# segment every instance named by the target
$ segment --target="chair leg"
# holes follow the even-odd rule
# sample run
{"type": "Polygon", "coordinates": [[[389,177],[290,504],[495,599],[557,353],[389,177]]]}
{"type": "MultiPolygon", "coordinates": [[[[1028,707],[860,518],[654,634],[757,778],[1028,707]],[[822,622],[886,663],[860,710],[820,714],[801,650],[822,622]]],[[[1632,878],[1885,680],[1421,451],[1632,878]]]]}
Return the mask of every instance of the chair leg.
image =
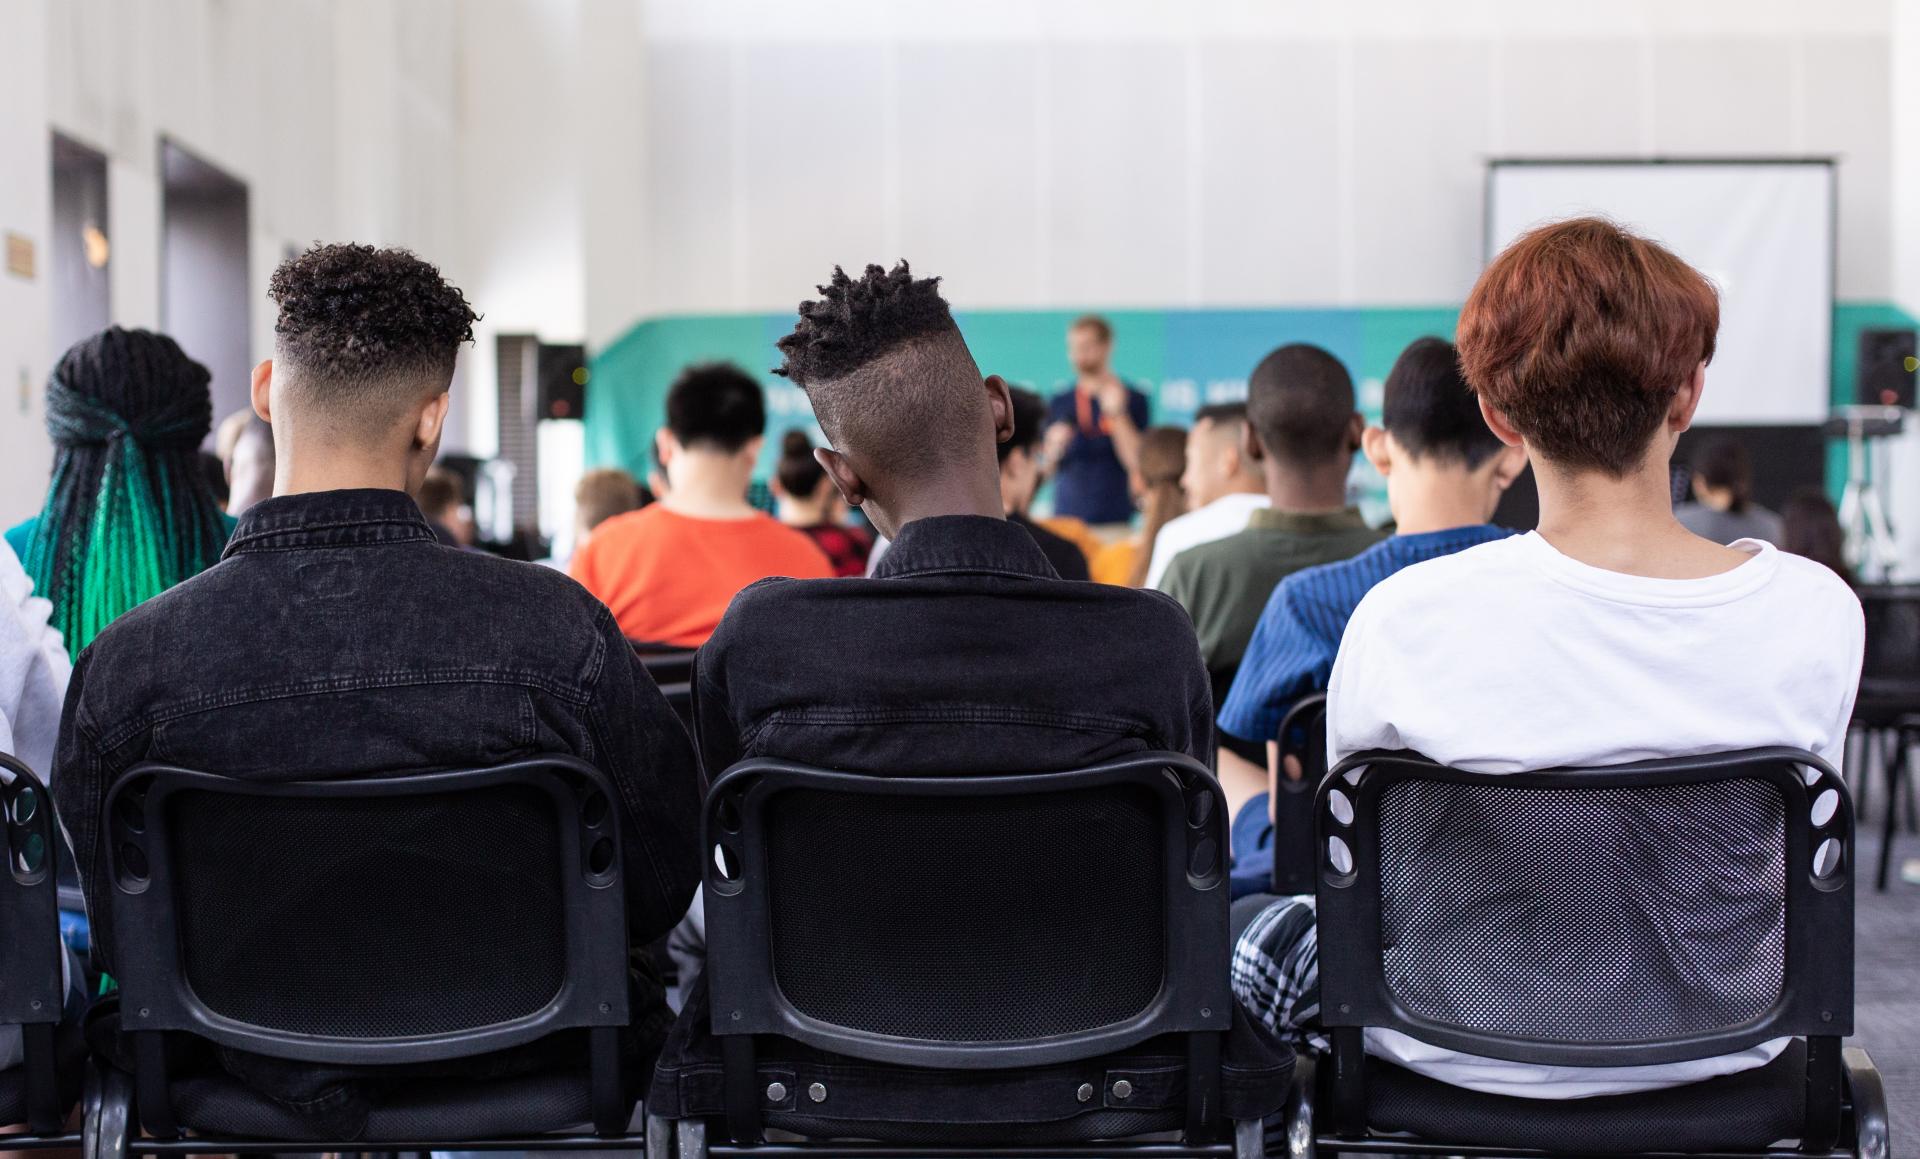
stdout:
{"type": "Polygon", "coordinates": [[[1297,1060],[1294,1078],[1283,1116],[1284,1120],[1286,1153],[1289,1159],[1315,1159],[1316,1149],[1314,1106],[1317,1079],[1315,1060],[1309,1057],[1301,1057],[1297,1060]]]}
{"type": "Polygon", "coordinates": [[[1888,886],[1893,844],[1897,833],[1903,782],[1907,771],[1907,749],[1903,738],[1895,738],[1893,754],[1887,762],[1886,793],[1881,806],[1882,832],[1876,872],[1876,891],[1884,892],[1888,886]]]}
{"type": "Polygon", "coordinates": [[[677,1127],[677,1159],[707,1159],[706,1125],[704,1121],[696,1118],[678,1120],[677,1127]]]}
{"type": "Polygon", "coordinates": [[[674,1152],[673,1124],[663,1117],[650,1112],[645,1115],[644,1159],[675,1159],[674,1152]]]}
{"type": "Polygon", "coordinates": [[[1234,1147],[1235,1159],[1265,1159],[1265,1138],[1264,1121],[1259,1119],[1234,1120],[1234,1147]]]}

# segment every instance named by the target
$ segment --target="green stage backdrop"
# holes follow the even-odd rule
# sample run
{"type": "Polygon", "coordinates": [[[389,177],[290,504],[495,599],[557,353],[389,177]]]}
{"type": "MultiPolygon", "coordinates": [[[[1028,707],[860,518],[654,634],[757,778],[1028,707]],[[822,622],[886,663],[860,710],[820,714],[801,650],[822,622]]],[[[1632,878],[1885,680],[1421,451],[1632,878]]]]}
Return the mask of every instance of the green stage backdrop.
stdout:
{"type": "MultiPolygon", "coordinates": [[[[1116,333],[1115,364],[1120,375],[1146,390],[1153,402],[1153,422],[1185,425],[1200,405],[1244,397],[1246,375],[1266,352],[1289,341],[1315,342],[1339,356],[1355,374],[1362,410],[1377,419],[1382,381],[1402,348],[1419,335],[1453,335],[1458,307],[1230,310],[1107,311],[1116,333]]],[[[735,362],[760,377],[767,387],[770,429],[762,469],[770,469],[783,431],[797,425],[819,435],[803,393],[768,369],[780,362],[773,343],[792,328],[792,313],[668,317],[643,321],[592,358],[585,417],[588,466],[621,466],[645,478],[654,432],[662,422],[664,393],[679,369],[690,362],[719,359],[735,362]]],[[[1083,311],[976,311],[959,315],[959,322],[982,369],[1047,394],[1065,387],[1064,330],[1083,311]]],[[[1851,400],[1859,330],[1879,326],[1916,326],[1915,318],[1889,303],[1843,303],[1835,306],[1830,390],[1836,403],[1851,400]]],[[[1828,481],[1835,492],[1844,476],[1844,448],[1836,444],[1829,450],[1828,481]]]]}

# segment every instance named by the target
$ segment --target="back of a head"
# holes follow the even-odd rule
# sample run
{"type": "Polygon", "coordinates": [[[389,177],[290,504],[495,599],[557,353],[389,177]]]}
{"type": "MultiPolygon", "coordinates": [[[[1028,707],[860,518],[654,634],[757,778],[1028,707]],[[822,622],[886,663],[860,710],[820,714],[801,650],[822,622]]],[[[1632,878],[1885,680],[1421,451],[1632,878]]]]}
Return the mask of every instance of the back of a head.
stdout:
{"type": "Polygon", "coordinates": [[[804,500],[814,496],[826,478],[826,472],[815,457],[813,444],[806,432],[798,429],[790,429],[783,437],[781,457],[776,467],[775,478],[783,492],[793,499],[804,500]]]}
{"type": "Polygon", "coordinates": [[[1798,492],[1782,507],[1782,542],[1778,545],[1782,550],[1810,559],[1827,567],[1851,585],[1854,581],[1852,570],[1846,559],[1845,533],[1833,504],[1823,492],[1814,489],[1798,492]]]}
{"type": "Polygon", "coordinates": [[[666,405],[667,428],[679,444],[688,450],[735,454],[764,433],[766,422],[764,394],[760,384],[737,365],[716,362],[691,365],[683,370],[669,389],[666,405]]]}
{"type": "Polygon", "coordinates": [[[1352,379],[1339,359],[1324,349],[1308,344],[1289,344],[1270,353],[1256,367],[1248,381],[1247,418],[1266,453],[1283,464],[1298,467],[1316,467],[1350,455],[1349,434],[1356,411],[1352,379]]]}
{"type": "Polygon", "coordinates": [[[403,421],[425,402],[448,389],[460,345],[472,340],[472,325],[477,319],[460,290],[444,280],[436,267],[404,250],[349,244],[317,245],[280,265],[272,277],[268,294],[280,307],[275,329],[276,410],[293,408],[295,430],[310,426],[325,431],[331,439],[375,449],[394,439],[403,421]]]}
{"type": "Polygon", "coordinates": [[[993,438],[989,406],[979,371],[938,288],[938,278],[914,279],[904,260],[889,271],[870,264],[858,280],[837,267],[818,300],[801,302],[795,330],[777,343],[786,360],[778,371],[806,390],[815,415],[832,447],[867,471],[908,479],[922,479],[950,468],[984,463],[993,438]]]}
{"type": "Polygon", "coordinates": [[[114,327],[80,341],[63,355],[51,374],[46,392],[47,424],[56,452],[52,481],[23,562],[40,595],[53,602],[53,623],[75,655],[116,616],[217,561],[227,535],[217,502],[202,471],[198,447],[211,428],[210,373],[166,336],[114,327]]]}
{"type": "Polygon", "coordinates": [[[1021,387],[1009,387],[1009,394],[1012,404],[1013,432],[1007,441],[996,446],[997,456],[1003,464],[1014,451],[1026,451],[1031,455],[1042,440],[1047,414],[1047,403],[1038,393],[1021,387]]]}
{"type": "Polygon", "coordinates": [[[1719,436],[1705,442],[1695,457],[1692,467],[1696,477],[1713,489],[1728,493],[1731,499],[1729,510],[1735,513],[1743,512],[1751,501],[1753,479],[1751,459],[1745,446],[1732,438],[1719,436]]]}
{"type": "Polygon", "coordinates": [[[1415,457],[1477,468],[1504,446],[1482,418],[1476,398],[1466,385],[1453,344],[1435,336],[1416,339],[1402,353],[1385,379],[1382,425],[1399,445],[1415,457]]]}
{"type": "Polygon", "coordinates": [[[425,516],[446,525],[457,513],[464,500],[464,487],[460,476],[452,470],[436,466],[427,472],[415,495],[416,502],[425,516]]]}
{"type": "Polygon", "coordinates": [[[1713,356],[1719,316],[1718,296],[1711,282],[1668,250],[1607,220],[1588,217],[1542,226],[1517,239],[1494,259],[1478,279],[1460,316],[1457,339],[1462,369],[1470,387],[1505,416],[1536,456],[1562,468],[1627,475],[1642,462],[1676,395],[1697,368],[1713,356]]]}
{"type": "Polygon", "coordinates": [[[590,531],[614,516],[638,509],[645,505],[646,497],[640,484],[626,471],[616,468],[602,468],[585,472],[576,484],[574,495],[576,504],[576,525],[583,530],[590,531]]]}

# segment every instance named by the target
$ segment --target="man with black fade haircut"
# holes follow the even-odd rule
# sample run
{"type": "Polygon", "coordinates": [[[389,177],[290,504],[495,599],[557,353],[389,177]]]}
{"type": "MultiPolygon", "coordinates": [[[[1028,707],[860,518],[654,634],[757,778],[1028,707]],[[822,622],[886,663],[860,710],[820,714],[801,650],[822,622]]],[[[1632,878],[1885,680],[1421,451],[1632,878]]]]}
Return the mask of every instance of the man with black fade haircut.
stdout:
{"type": "Polygon", "coordinates": [[[1005,381],[978,368],[933,279],[914,279],[904,261],[889,271],[871,265],[856,279],[837,269],[818,300],[802,303],[794,331],[779,342],[785,375],[805,389],[830,446],[815,452],[841,494],[894,543],[868,579],[766,580],[741,592],[695,664],[695,737],[710,775],[749,755],[777,757],[869,773],[908,775],[1064,771],[1140,750],[1174,750],[1207,761],[1213,745],[1211,696],[1191,627],[1176,603],[1156,593],[1061,580],[1028,532],[1005,519],[996,446],[1014,434],[1013,404],[1005,381]]]}
{"type": "MultiPolygon", "coordinates": [[[[439,447],[458,347],[470,341],[475,312],[433,266],[406,251],[324,244],[282,264],[269,284],[279,308],[273,355],[253,371],[252,406],[271,426],[277,454],[274,494],[245,511],[220,563],[120,616],[78,659],[59,740],[53,788],[86,891],[95,964],[117,973],[102,799],[131,766],[149,759],[244,780],[359,780],[406,771],[482,767],[546,752],[593,763],[616,785],[621,808],[628,937],[641,947],[669,929],[684,911],[698,880],[698,771],[686,733],[602,604],[554,570],[439,545],[413,500],[439,447]]],[[[316,993],[349,966],[352,953],[402,954],[421,919],[403,894],[378,887],[386,866],[366,865],[367,887],[348,898],[321,892],[323,884],[276,872],[272,843],[239,841],[180,850],[189,877],[197,863],[258,882],[244,921],[217,936],[254,944],[287,914],[351,904],[398,942],[282,956],[270,983],[288,994],[316,993]]],[[[371,1111],[408,1090],[409,1068],[311,1067],[238,1051],[179,1051],[174,1075],[245,1087],[271,1104],[260,1111],[322,1138],[361,1138],[371,1111]]],[[[581,1063],[579,1042],[557,1037],[436,1071],[483,1100],[487,1077],[581,1063]]],[[[658,975],[635,977],[630,1046],[638,1066],[655,1054],[671,1019],[658,975]]],[[[477,896],[516,887],[511,864],[488,857],[489,833],[475,833],[466,872],[477,896]]],[[[471,947],[472,954],[531,953],[529,927],[501,929],[498,943],[471,947]]],[[[443,962],[444,985],[464,984],[443,962]]]]}

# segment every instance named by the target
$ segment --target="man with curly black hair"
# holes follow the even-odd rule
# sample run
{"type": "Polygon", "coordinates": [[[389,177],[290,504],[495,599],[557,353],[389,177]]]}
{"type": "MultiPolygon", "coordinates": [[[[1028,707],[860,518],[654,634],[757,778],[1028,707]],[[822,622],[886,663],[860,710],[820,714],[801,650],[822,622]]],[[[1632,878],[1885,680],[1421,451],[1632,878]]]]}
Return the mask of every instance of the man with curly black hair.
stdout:
{"type": "MultiPolygon", "coordinates": [[[[115,973],[118,941],[108,900],[115,862],[101,819],[103,797],[132,765],[148,760],[261,781],[379,778],[399,771],[469,768],[547,752],[594,763],[619,789],[629,935],[639,947],[669,929],[684,911],[697,881],[699,775],[685,731],[599,601],[557,571],[440,545],[413,499],[439,447],[457,353],[477,316],[433,266],[406,251],[323,244],[282,265],[270,283],[279,310],[273,355],[253,372],[253,407],[271,425],[277,452],[275,494],[246,510],[220,563],[116,619],[77,662],[52,782],[86,890],[96,964],[115,973]]],[[[435,961],[445,987],[473,986],[430,940],[437,916],[393,880],[392,857],[346,857],[339,881],[318,882],[276,871],[274,841],[182,848],[183,872],[244,873],[254,886],[247,912],[262,924],[218,931],[258,957],[276,916],[350,904],[382,941],[271,960],[272,985],[289,995],[323,995],[357,954],[435,961]]],[[[236,1078],[274,1119],[326,1137],[360,1138],[372,1110],[405,1089],[405,1071],[307,1067],[226,1049],[197,1061],[228,1089],[236,1078]]],[[[579,1044],[552,1039],[455,1070],[470,1085],[530,1069],[581,1065],[579,1044]]],[[[478,834],[461,871],[474,899],[524,895],[521,869],[478,834]]],[[[636,979],[632,1010],[636,1063],[656,1051],[670,1019],[658,977],[636,979]]],[[[540,926],[532,914],[474,953],[529,953],[540,926]]]]}

